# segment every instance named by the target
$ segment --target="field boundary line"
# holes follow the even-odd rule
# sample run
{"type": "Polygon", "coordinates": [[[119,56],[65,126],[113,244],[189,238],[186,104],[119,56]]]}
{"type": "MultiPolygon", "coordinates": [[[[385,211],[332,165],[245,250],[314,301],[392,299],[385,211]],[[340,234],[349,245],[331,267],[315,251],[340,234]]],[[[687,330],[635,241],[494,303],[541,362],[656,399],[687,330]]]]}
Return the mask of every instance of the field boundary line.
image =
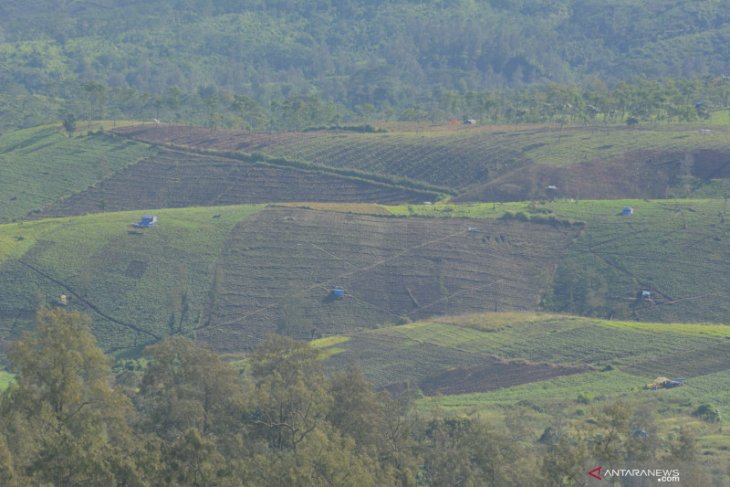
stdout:
{"type": "Polygon", "coordinates": [[[94,305],[94,304],[81,296],[72,288],[61,280],[57,279],[36,267],[20,259],[16,259],[19,263],[56,284],[62,287],[82,303],[104,318],[112,322],[129,328],[137,332],[151,336],[157,340],[161,340],[161,337],[147,330],[145,330],[133,324],[124,322],[113,317],[107,314],[94,305]]]}

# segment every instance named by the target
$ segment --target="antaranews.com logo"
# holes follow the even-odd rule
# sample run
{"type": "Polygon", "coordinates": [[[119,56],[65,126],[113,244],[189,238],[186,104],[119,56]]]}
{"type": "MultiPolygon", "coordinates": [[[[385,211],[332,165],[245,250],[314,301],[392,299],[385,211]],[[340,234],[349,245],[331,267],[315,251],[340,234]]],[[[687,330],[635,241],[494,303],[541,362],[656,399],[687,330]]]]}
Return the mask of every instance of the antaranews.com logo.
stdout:
{"type": "Polygon", "coordinates": [[[588,476],[592,477],[599,480],[608,480],[629,477],[637,477],[654,478],[658,482],[680,482],[680,474],[678,469],[607,469],[603,470],[603,466],[599,466],[588,472],[588,476]]]}

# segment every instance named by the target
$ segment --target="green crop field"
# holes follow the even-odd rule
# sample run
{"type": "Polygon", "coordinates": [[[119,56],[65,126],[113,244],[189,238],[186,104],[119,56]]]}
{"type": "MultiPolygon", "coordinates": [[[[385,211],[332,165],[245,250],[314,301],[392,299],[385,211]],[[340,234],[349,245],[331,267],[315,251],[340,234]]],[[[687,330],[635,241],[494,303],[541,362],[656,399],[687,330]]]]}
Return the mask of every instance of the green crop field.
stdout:
{"type": "Polygon", "coordinates": [[[256,206],[222,207],[154,210],[160,221],[159,226],[144,230],[132,229],[131,224],[138,220],[142,212],[107,213],[82,217],[46,220],[0,225],[0,285],[5,290],[0,297],[0,317],[3,323],[4,336],[14,336],[25,329],[39,303],[54,304],[62,293],[70,297],[69,307],[83,310],[92,316],[97,337],[106,349],[130,347],[150,342],[165,334],[186,332],[204,317],[215,270],[215,264],[227,235],[234,226],[260,209],[256,206]]]}
{"type": "Polygon", "coordinates": [[[1,392],[6,389],[13,380],[13,375],[5,371],[1,370],[0,371],[0,392],[1,392]]]}
{"type": "MultiPolygon", "coordinates": [[[[722,323],[730,308],[727,298],[730,278],[723,200],[613,200],[539,203],[399,205],[307,204],[273,207],[260,211],[254,206],[154,210],[164,223],[149,231],[135,231],[129,227],[144,211],[23,222],[0,226],[0,282],[9,290],[0,296],[0,316],[10,337],[26,326],[39,302],[51,302],[62,293],[75,293],[80,306],[95,315],[101,342],[111,348],[153,340],[168,333],[189,332],[217,347],[233,352],[248,348],[277,328],[303,338],[316,332],[335,333],[355,328],[387,325],[424,317],[499,310],[548,310],[618,320],[591,332],[576,331],[571,338],[582,346],[567,350],[563,345],[564,326],[550,335],[520,335],[520,342],[506,342],[510,333],[492,334],[474,341],[474,330],[449,327],[427,332],[468,349],[486,338],[504,346],[502,356],[571,365],[601,355],[642,372],[664,367],[663,358],[705,347],[705,341],[726,336],[722,323]],[[345,300],[332,302],[326,298],[331,286],[345,286],[348,294],[345,300]],[[642,346],[630,339],[636,336],[651,337],[656,351],[643,353],[642,346]],[[683,348],[676,348],[673,336],[687,335],[683,348]],[[624,205],[635,209],[632,217],[619,216],[624,205]],[[626,321],[678,323],[666,326],[630,323],[626,321]],[[600,351],[592,341],[597,335],[602,341],[600,351]],[[700,320],[706,325],[680,324],[700,320]]],[[[719,367],[709,358],[695,363],[701,371],[719,367]]]]}
{"type": "Polygon", "coordinates": [[[119,170],[156,153],[156,150],[146,145],[103,134],[67,138],[58,128],[48,126],[5,133],[0,138],[0,222],[6,222],[26,216],[29,212],[41,209],[75,193],[82,191],[119,170]]]}

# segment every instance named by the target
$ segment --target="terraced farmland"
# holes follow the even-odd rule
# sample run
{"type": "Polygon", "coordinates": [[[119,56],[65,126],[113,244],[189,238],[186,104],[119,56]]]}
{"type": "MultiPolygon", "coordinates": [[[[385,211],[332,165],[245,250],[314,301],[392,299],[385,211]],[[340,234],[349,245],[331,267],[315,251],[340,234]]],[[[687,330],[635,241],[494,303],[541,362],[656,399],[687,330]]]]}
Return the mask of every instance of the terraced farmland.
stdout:
{"type": "Polygon", "coordinates": [[[467,135],[446,137],[442,136],[423,137],[412,134],[363,134],[328,132],[281,133],[275,134],[255,134],[233,131],[213,131],[197,128],[174,126],[170,127],[130,127],[119,129],[116,133],[147,142],[230,151],[261,152],[274,156],[307,161],[334,167],[359,169],[370,173],[385,174],[428,182],[432,184],[454,188],[464,187],[477,181],[483,181],[529,162],[512,148],[500,150],[489,145],[489,140],[477,141],[467,135]]]}
{"type": "Polygon", "coordinates": [[[553,270],[577,230],[558,229],[526,223],[482,220],[432,219],[405,219],[289,208],[272,208],[237,226],[225,244],[218,265],[215,302],[209,319],[197,332],[197,336],[223,350],[253,343],[278,327],[295,336],[308,337],[314,327],[320,333],[333,333],[355,327],[366,327],[435,315],[493,310],[530,310],[539,307],[544,292],[550,285],[553,270]],[[333,300],[327,296],[333,286],[342,286],[346,291],[345,299],[333,300]]]}
{"type": "Polygon", "coordinates": [[[525,313],[488,313],[453,317],[439,317],[411,324],[374,330],[365,330],[312,342],[322,349],[326,367],[336,370],[353,363],[360,365],[378,386],[392,389],[415,386],[428,397],[419,402],[424,409],[439,407],[456,410],[510,408],[527,401],[535,407],[564,407],[574,405],[578,395],[609,401],[618,397],[637,402],[661,401],[667,406],[691,413],[693,404],[711,402],[724,410],[730,409],[730,389],[719,387],[728,378],[730,342],[718,334],[730,335],[730,325],[641,323],[608,321],[565,315],[525,313]],[[677,389],[649,391],[642,387],[658,376],[680,376],[688,378],[686,385],[677,389]],[[709,386],[713,380],[719,381],[714,389],[709,386]]]}
{"type": "Polygon", "coordinates": [[[22,218],[32,211],[37,211],[62,199],[81,191],[140,160],[156,154],[157,150],[145,145],[104,134],[69,138],[53,127],[40,127],[8,133],[0,136],[0,223],[22,218]]]}
{"type": "Polygon", "coordinates": [[[550,286],[553,271],[577,230],[558,229],[527,223],[490,220],[402,218],[288,207],[262,209],[247,206],[154,210],[161,224],[144,232],[129,227],[142,213],[107,213],[84,217],[50,219],[0,226],[0,241],[3,251],[0,263],[0,286],[7,291],[0,296],[0,319],[6,336],[14,336],[27,326],[38,303],[54,303],[62,293],[71,296],[73,306],[91,313],[99,340],[110,350],[143,344],[170,333],[195,333],[218,349],[236,351],[252,347],[265,335],[276,330],[298,337],[310,337],[313,328],[328,333],[436,315],[500,309],[536,309],[550,286]],[[330,299],[332,286],[343,286],[347,293],[343,300],[330,299]]]}
{"type": "MultiPolygon", "coordinates": [[[[513,201],[557,197],[589,198],[664,197],[670,194],[685,195],[705,187],[711,179],[730,177],[730,132],[723,128],[710,130],[680,127],[630,129],[619,127],[575,127],[560,129],[528,127],[501,130],[497,127],[463,128],[446,130],[398,131],[369,134],[325,131],[281,134],[252,134],[238,131],[218,131],[174,126],[170,127],[129,127],[118,129],[117,133],[149,142],[238,152],[257,152],[339,168],[352,168],[375,174],[386,174],[448,187],[461,193],[455,201],[513,201]]],[[[715,194],[730,188],[730,184],[724,184],[715,194]]]]}
{"type": "Polygon", "coordinates": [[[98,212],[153,208],[168,208],[241,204],[267,202],[272,203],[289,201],[366,202],[397,203],[430,200],[437,196],[433,193],[408,189],[360,179],[289,168],[281,168],[232,159],[165,150],[158,154],[127,167],[90,188],[75,194],[47,208],[35,217],[67,216],[98,212]]]}
{"type": "Polygon", "coordinates": [[[546,310],[641,321],[671,322],[676,321],[702,321],[724,323],[730,312],[730,260],[730,228],[725,221],[727,206],[723,199],[680,200],[661,200],[559,201],[540,203],[479,204],[387,207],[389,212],[400,215],[436,216],[450,218],[499,218],[507,212],[542,222],[567,219],[586,222],[585,228],[561,262],[556,274],[552,293],[545,301],[546,310]],[[631,206],[635,213],[629,217],[620,216],[624,206],[631,206]],[[639,296],[644,289],[652,294],[647,299],[639,296]]]}
{"type": "Polygon", "coordinates": [[[157,227],[144,231],[132,229],[129,225],[139,219],[140,212],[110,213],[81,217],[44,220],[14,224],[0,225],[0,321],[0,343],[17,335],[28,327],[39,304],[57,305],[61,294],[68,296],[69,307],[89,313],[93,320],[94,331],[101,345],[108,350],[130,348],[152,342],[167,334],[185,332],[197,324],[208,300],[214,263],[231,228],[261,208],[253,206],[170,210],[154,210],[160,221],[157,227]]]}

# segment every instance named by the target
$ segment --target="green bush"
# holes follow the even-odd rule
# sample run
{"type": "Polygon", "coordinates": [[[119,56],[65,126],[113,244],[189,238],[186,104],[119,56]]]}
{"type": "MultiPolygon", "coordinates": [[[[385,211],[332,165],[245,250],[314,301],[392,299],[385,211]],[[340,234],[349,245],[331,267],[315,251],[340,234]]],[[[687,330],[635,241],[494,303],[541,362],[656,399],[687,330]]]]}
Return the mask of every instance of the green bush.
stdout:
{"type": "Polygon", "coordinates": [[[693,416],[697,417],[707,422],[712,423],[717,423],[721,421],[720,413],[718,409],[710,404],[702,404],[693,412],[693,416]]]}

